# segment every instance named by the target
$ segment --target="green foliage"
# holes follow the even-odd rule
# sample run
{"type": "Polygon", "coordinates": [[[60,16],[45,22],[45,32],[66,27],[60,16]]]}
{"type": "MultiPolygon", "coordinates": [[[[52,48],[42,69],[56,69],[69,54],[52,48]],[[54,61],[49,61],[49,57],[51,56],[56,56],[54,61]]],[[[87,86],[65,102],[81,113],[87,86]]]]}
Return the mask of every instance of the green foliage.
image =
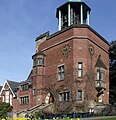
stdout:
{"type": "Polygon", "coordinates": [[[110,51],[109,49],[110,57],[110,102],[111,104],[115,104],[116,102],[116,98],[115,100],[116,96],[116,91],[115,93],[116,89],[116,41],[112,41],[110,45],[110,51]]]}
{"type": "Polygon", "coordinates": [[[12,111],[12,105],[11,107],[9,103],[1,102],[0,103],[0,118],[5,118],[6,120],[7,114],[7,113],[12,111]]]}
{"type": "Polygon", "coordinates": [[[42,116],[43,115],[42,111],[38,111],[37,113],[36,111],[34,116],[37,117],[42,116]]]}

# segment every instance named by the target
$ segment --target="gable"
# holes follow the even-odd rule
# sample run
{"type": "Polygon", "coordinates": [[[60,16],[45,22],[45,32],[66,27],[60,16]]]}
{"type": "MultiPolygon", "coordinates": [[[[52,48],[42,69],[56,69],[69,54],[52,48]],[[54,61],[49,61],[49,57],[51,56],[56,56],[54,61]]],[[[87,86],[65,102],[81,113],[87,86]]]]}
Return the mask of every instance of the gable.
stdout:
{"type": "Polygon", "coordinates": [[[107,69],[107,68],[101,57],[101,56],[100,54],[95,65],[95,67],[97,67],[107,69]]]}
{"type": "Polygon", "coordinates": [[[0,95],[2,95],[3,91],[6,90],[10,90],[11,94],[12,92],[13,97],[17,96],[15,94],[15,88],[19,87],[17,86],[19,85],[15,82],[6,80],[0,92],[0,95]]]}

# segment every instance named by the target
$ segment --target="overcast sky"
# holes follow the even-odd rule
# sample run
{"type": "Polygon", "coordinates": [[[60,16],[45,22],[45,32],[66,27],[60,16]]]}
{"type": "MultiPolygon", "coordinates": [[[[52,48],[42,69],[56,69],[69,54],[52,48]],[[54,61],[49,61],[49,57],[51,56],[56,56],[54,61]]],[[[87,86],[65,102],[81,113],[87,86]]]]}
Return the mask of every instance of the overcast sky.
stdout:
{"type": "MultiPolygon", "coordinates": [[[[3,84],[6,79],[10,80],[19,81],[25,80],[28,76],[31,70],[32,66],[32,56],[35,52],[35,39],[41,34],[47,31],[50,31],[50,35],[51,34],[57,31],[57,27],[58,25],[56,17],[56,8],[58,7],[67,1],[68,0],[0,0],[0,85],[4,85],[3,84]]],[[[85,0],[86,3],[91,7],[90,26],[103,36],[107,41],[115,40],[116,38],[116,0],[85,0]]]]}

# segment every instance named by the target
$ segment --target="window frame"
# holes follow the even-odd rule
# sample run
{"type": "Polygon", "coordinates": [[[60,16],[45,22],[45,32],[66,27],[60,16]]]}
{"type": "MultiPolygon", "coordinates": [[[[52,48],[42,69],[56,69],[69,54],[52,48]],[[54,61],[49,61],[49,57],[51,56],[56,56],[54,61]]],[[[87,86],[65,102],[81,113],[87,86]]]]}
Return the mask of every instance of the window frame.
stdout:
{"type": "Polygon", "coordinates": [[[3,94],[2,98],[2,102],[5,102],[5,96],[3,94]]]}
{"type": "Polygon", "coordinates": [[[64,80],[65,78],[65,65],[63,63],[61,66],[60,64],[57,68],[57,73],[58,81],[64,80]],[[62,70],[62,68],[63,68],[63,69],[62,70]]]}
{"type": "Polygon", "coordinates": [[[36,95],[36,89],[34,88],[33,87],[32,92],[33,96],[36,95]]]}
{"type": "Polygon", "coordinates": [[[42,56],[40,56],[36,58],[33,60],[33,66],[44,66],[45,64],[45,58],[42,56]]]}
{"type": "Polygon", "coordinates": [[[78,89],[77,94],[77,100],[78,102],[82,102],[83,100],[83,90],[82,89],[78,89]],[[81,94],[80,95],[80,93],[81,93],[81,94]]]}
{"type": "Polygon", "coordinates": [[[10,95],[10,91],[5,91],[5,102],[8,103],[10,102],[10,97],[9,99],[10,95]]]}
{"type": "Polygon", "coordinates": [[[11,93],[10,95],[10,104],[12,107],[12,101],[13,97],[11,93]]]}
{"type": "Polygon", "coordinates": [[[44,66],[44,57],[38,57],[37,60],[37,65],[40,66],[44,66]]]}
{"type": "Polygon", "coordinates": [[[98,81],[102,80],[100,81],[105,81],[106,77],[106,71],[103,69],[98,68],[96,71],[96,80],[98,81]]]}
{"type": "Polygon", "coordinates": [[[20,85],[21,89],[21,91],[25,91],[29,90],[29,84],[27,83],[28,84],[24,84],[20,85]]]}
{"type": "Polygon", "coordinates": [[[83,62],[78,62],[77,69],[77,74],[78,78],[82,78],[83,76],[83,62]],[[81,68],[80,66],[81,64],[81,68]]]}
{"type": "Polygon", "coordinates": [[[20,103],[21,105],[25,105],[29,104],[29,100],[30,102],[29,97],[30,96],[24,96],[20,97],[20,103]]]}
{"type": "Polygon", "coordinates": [[[66,101],[64,102],[69,101],[70,97],[70,92],[68,91],[64,91],[66,92],[60,92],[59,95],[59,100],[60,102],[64,101],[66,101]]]}

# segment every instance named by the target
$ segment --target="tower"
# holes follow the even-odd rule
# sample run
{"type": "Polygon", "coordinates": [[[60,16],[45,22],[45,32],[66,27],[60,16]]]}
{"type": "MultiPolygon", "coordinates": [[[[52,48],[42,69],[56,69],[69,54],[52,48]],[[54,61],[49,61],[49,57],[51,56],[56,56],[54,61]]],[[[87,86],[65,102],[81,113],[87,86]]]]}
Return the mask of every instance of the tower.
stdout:
{"type": "Polygon", "coordinates": [[[58,28],[59,32],[60,30],[69,26],[73,24],[85,24],[89,25],[90,18],[89,15],[90,17],[90,12],[91,10],[88,5],[87,5],[82,1],[84,0],[68,0],[68,2],[67,2],[58,8],[57,9],[56,17],[58,18],[58,28]]]}

